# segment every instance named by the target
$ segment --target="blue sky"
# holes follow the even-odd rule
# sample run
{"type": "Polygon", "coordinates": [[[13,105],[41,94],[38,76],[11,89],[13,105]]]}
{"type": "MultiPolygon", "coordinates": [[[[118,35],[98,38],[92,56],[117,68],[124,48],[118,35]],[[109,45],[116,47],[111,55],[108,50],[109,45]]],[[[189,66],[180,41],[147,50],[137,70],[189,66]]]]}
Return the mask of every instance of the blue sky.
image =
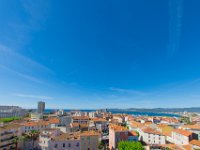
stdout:
{"type": "Polygon", "coordinates": [[[82,1],[78,0],[64,0],[58,1],[54,0],[44,1],[38,0],[34,1],[30,0],[13,1],[1,0],[0,7],[0,105],[18,105],[27,108],[35,108],[38,100],[44,100],[48,108],[92,109],[93,108],[128,108],[132,107],[141,108],[168,107],[195,107],[200,106],[200,24],[200,12],[199,8],[200,4],[200,0],[166,0],[162,1],[158,0],[142,0],[138,1],[134,0],[86,0],[82,1]]]}

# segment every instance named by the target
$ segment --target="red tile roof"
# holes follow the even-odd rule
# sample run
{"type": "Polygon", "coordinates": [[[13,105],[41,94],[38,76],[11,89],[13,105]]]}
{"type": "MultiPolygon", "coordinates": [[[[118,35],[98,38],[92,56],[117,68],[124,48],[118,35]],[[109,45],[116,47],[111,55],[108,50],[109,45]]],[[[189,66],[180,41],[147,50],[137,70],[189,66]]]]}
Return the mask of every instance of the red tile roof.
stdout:
{"type": "Polygon", "coordinates": [[[189,143],[192,145],[199,146],[200,148],[200,141],[198,140],[193,140],[189,143]]]}
{"type": "Polygon", "coordinates": [[[188,136],[192,135],[192,132],[180,129],[175,129],[171,132],[176,132],[177,133],[188,137],[188,136]]]}

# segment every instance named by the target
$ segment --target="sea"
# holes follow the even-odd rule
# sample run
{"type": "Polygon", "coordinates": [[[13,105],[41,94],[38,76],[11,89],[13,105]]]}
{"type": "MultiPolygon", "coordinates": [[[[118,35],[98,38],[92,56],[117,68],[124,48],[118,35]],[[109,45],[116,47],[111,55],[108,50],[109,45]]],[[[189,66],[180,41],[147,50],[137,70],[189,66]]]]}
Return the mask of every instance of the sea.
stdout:
{"type": "MultiPolygon", "coordinates": [[[[171,113],[167,113],[153,112],[139,112],[133,111],[117,110],[108,110],[108,112],[111,112],[113,114],[127,114],[135,116],[158,116],[173,117],[180,117],[180,115],[171,113]]],[[[64,109],[65,112],[77,111],[90,112],[97,111],[95,110],[78,110],[64,109]]],[[[48,113],[52,113],[58,110],[54,109],[45,109],[45,113],[50,114],[48,113]]]]}

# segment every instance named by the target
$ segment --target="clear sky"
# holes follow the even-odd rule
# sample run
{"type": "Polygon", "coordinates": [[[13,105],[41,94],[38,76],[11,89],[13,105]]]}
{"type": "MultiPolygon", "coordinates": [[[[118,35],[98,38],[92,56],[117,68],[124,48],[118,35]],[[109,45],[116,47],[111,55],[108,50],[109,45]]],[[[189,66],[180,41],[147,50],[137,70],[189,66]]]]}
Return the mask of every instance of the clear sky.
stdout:
{"type": "Polygon", "coordinates": [[[0,0],[0,105],[17,105],[28,108],[35,108],[37,101],[44,100],[48,108],[69,108],[73,109],[110,108],[128,108],[132,107],[143,108],[166,107],[196,107],[200,105],[200,0],[58,0],[50,0],[46,1],[40,0],[24,0],[20,1],[10,0],[0,0]]]}

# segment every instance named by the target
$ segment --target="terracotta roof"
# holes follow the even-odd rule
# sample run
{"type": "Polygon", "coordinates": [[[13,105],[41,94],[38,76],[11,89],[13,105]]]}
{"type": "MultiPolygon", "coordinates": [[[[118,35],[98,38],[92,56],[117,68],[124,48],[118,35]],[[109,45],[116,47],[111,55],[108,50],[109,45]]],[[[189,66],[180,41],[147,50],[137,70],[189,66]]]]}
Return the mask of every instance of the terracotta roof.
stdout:
{"type": "Polygon", "coordinates": [[[200,130],[200,125],[183,125],[185,126],[181,126],[180,128],[187,129],[191,129],[196,130],[194,129],[199,130],[200,130]]]}
{"type": "Polygon", "coordinates": [[[117,132],[124,131],[128,131],[128,129],[126,127],[118,125],[112,124],[111,125],[110,123],[109,128],[117,132]]]}
{"type": "Polygon", "coordinates": [[[192,132],[180,129],[176,129],[172,130],[172,132],[176,132],[177,133],[188,137],[188,136],[192,135],[192,132]]]}
{"type": "Polygon", "coordinates": [[[128,136],[138,136],[138,134],[134,131],[129,131],[128,134],[128,136]]]}
{"type": "Polygon", "coordinates": [[[92,121],[97,122],[107,122],[107,120],[103,118],[91,118],[92,121]]]}
{"type": "Polygon", "coordinates": [[[42,125],[44,126],[48,126],[49,124],[49,122],[45,121],[39,121],[38,120],[37,125],[43,126],[42,125]]]}
{"type": "Polygon", "coordinates": [[[38,125],[37,122],[27,122],[22,125],[29,127],[32,126],[30,127],[34,126],[37,126],[38,125]]]}
{"type": "Polygon", "coordinates": [[[13,129],[17,129],[21,127],[23,125],[15,124],[8,124],[6,125],[5,125],[1,127],[0,126],[0,131],[10,130],[13,129]]]}
{"type": "Polygon", "coordinates": [[[44,120],[40,121],[34,122],[36,121],[26,122],[21,125],[28,126],[48,126],[49,125],[49,121],[42,121],[44,120]]]}
{"type": "Polygon", "coordinates": [[[82,128],[89,127],[89,124],[80,124],[81,129],[82,128]]]}
{"type": "Polygon", "coordinates": [[[192,145],[195,145],[200,147],[200,141],[198,140],[194,140],[190,141],[191,146],[192,145]]]}
{"type": "Polygon", "coordinates": [[[78,119],[89,120],[89,117],[87,116],[73,116],[73,119],[78,119]]]}
{"type": "Polygon", "coordinates": [[[192,146],[190,145],[183,145],[182,148],[183,146],[184,150],[193,150],[192,146]]]}
{"type": "Polygon", "coordinates": [[[166,148],[167,147],[171,149],[172,150],[192,150],[192,147],[189,145],[182,145],[168,144],[164,144],[166,145],[161,145],[161,146],[166,148]]]}
{"type": "Polygon", "coordinates": [[[57,118],[49,118],[48,122],[51,124],[58,124],[59,123],[59,119],[57,118]]]}
{"type": "Polygon", "coordinates": [[[164,135],[162,133],[154,129],[148,127],[141,130],[143,131],[143,132],[151,134],[164,135]]]}
{"type": "Polygon", "coordinates": [[[143,124],[135,121],[131,121],[130,124],[130,125],[132,128],[143,127],[145,125],[143,124]]]}
{"type": "Polygon", "coordinates": [[[79,137],[78,136],[74,134],[63,133],[60,135],[52,138],[52,140],[57,141],[61,141],[74,140],[79,139],[79,137]]]}
{"type": "Polygon", "coordinates": [[[148,125],[154,124],[151,122],[146,122],[143,124],[148,125]]]}
{"type": "Polygon", "coordinates": [[[86,131],[81,133],[80,132],[80,136],[99,136],[100,134],[100,133],[93,131],[86,131]]]}
{"type": "Polygon", "coordinates": [[[72,128],[73,127],[81,125],[78,123],[71,123],[72,128]]]}
{"type": "Polygon", "coordinates": [[[165,121],[170,123],[174,122],[172,123],[178,123],[179,121],[175,118],[164,117],[160,120],[165,121]]]}

